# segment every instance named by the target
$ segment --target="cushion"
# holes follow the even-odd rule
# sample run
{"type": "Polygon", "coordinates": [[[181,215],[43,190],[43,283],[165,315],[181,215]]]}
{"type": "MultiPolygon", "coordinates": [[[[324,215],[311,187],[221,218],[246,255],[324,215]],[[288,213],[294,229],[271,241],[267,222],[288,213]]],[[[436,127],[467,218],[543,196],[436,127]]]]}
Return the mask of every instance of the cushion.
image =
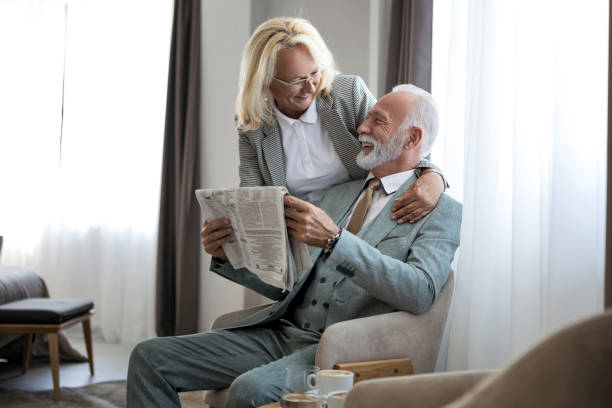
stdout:
{"type": "Polygon", "coordinates": [[[20,267],[8,267],[0,266],[0,304],[3,304],[27,298],[37,297],[42,298],[48,298],[49,294],[47,288],[43,279],[32,269],[20,267]]]}
{"type": "Polygon", "coordinates": [[[93,309],[93,302],[88,300],[78,299],[61,299],[39,298],[29,298],[7,303],[0,305],[0,324],[10,323],[17,324],[59,324],[86,313],[93,309]]]}

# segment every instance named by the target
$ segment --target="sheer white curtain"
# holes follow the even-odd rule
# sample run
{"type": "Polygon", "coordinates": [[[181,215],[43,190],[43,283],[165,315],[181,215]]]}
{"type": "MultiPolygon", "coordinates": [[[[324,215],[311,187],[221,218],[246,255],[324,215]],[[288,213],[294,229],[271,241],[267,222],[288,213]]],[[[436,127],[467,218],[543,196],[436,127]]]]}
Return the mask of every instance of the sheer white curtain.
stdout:
{"type": "Polygon", "coordinates": [[[13,1],[0,1],[0,49],[3,59],[0,70],[0,234],[5,236],[2,264],[32,266],[42,275],[54,297],[84,297],[94,300],[97,313],[93,324],[100,327],[105,338],[112,341],[132,342],[154,335],[154,296],[156,240],[167,74],[172,16],[172,1],[152,2],[143,0],[13,1]]]}
{"type": "Polygon", "coordinates": [[[602,0],[577,3],[565,0],[438,0],[434,3],[433,94],[440,104],[442,120],[440,140],[432,153],[450,176],[452,187],[449,192],[464,203],[461,245],[458,255],[458,276],[452,316],[447,365],[449,370],[498,367],[548,333],[603,308],[607,86],[608,1],[602,0]]]}

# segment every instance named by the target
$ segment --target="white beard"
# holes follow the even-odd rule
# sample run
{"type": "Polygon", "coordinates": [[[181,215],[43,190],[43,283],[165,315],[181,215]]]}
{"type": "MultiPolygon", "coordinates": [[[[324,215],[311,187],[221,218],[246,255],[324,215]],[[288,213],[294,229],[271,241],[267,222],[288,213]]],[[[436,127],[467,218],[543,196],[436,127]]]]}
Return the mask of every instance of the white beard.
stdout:
{"type": "Polygon", "coordinates": [[[369,135],[359,135],[359,142],[366,142],[372,144],[372,151],[367,155],[362,149],[355,160],[359,166],[364,169],[369,170],[396,159],[402,154],[403,136],[399,130],[392,136],[390,141],[386,144],[381,143],[369,135]]]}

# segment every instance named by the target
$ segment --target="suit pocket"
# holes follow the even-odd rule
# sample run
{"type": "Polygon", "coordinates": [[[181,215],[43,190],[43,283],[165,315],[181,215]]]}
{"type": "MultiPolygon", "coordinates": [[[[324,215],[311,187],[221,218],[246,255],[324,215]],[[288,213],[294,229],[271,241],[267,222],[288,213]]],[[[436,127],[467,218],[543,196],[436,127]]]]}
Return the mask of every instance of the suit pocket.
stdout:
{"type": "Polygon", "coordinates": [[[393,237],[389,236],[384,239],[380,241],[376,247],[380,252],[384,254],[392,257],[396,259],[404,261],[407,259],[408,253],[412,240],[406,237],[393,237]]]}
{"type": "Polygon", "coordinates": [[[379,244],[380,243],[391,240],[402,239],[407,239],[407,237],[399,235],[389,235],[380,240],[379,244]]]}

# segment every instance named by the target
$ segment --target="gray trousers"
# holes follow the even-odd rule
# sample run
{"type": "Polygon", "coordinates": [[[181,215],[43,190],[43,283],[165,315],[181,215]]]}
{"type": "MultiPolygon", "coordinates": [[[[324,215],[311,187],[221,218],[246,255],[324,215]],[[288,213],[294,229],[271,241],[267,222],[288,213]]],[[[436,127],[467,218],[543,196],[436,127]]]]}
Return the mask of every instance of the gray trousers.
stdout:
{"type": "Polygon", "coordinates": [[[298,328],[288,321],[282,320],[272,325],[239,329],[217,330],[191,335],[156,338],[143,341],[134,348],[130,357],[127,385],[127,407],[181,407],[177,392],[184,391],[207,390],[230,387],[227,408],[256,407],[280,400],[286,367],[293,365],[313,365],[320,334],[298,328]]]}

